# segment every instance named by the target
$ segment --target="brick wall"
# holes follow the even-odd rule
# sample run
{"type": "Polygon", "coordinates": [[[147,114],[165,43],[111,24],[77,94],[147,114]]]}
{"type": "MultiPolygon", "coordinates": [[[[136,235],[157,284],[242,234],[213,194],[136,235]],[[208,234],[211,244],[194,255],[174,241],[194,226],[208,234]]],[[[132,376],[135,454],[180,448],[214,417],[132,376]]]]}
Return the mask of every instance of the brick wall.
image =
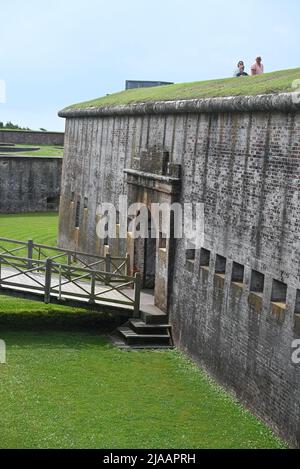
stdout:
{"type": "Polygon", "coordinates": [[[15,131],[1,130],[0,128],[0,143],[28,144],[31,145],[55,145],[64,146],[64,133],[58,132],[49,132],[27,131],[15,131]]]}
{"type": "Polygon", "coordinates": [[[62,164],[62,158],[54,157],[47,157],[0,156],[0,213],[9,213],[32,212],[58,210],[59,204],[62,164]]]}
{"type": "Polygon", "coordinates": [[[300,447],[300,367],[291,363],[292,341],[298,337],[299,326],[295,326],[295,304],[297,291],[300,287],[300,252],[299,235],[300,213],[299,195],[300,173],[300,110],[292,106],[288,101],[265,98],[233,99],[231,105],[225,100],[173,105],[159,105],[146,108],[138,107],[112,111],[79,111],[67,116],[59,238],[62,245],[71,246],[76,242],[81,249],[96,250],[100,248],[95,231],[97,204],[102,201],[116,203],[119,195],[127,191],[123,169],[133,167],[137,158],[152,149],[170,152],[170,161],[182,165],[182,202],[198,201],[205,204],[205,257],[210,256],[209,265],[202,265],[201,250],[196,251],[196,261],[191,264],[186,258],[186,240],[177,241],[171,291],[170,317],[176,344],[188,353],[278,432],[293,444],[300,447]],[[82,213],[80,234],[77,238],[74,229],[74,207],[77,200],[82,203],[84,196],[88,201],[88,208],[82,213]],[[223,273],[215,270],[217,255],[227,259],[223,273]],[[280,302],[272,303],[272,291],[280,294],[280,302]]]}

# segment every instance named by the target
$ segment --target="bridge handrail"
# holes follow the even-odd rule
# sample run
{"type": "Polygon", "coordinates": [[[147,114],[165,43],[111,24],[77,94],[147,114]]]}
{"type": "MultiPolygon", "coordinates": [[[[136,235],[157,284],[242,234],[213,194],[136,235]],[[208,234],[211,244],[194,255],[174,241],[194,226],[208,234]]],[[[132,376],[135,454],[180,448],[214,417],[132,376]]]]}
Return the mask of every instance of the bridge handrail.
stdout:
{"type": "Polygon", "coordinates": [[[24,246],[28,245],[28,241],[26,242],[12,239],[6,238],[1,238],[0,236],[0,242],[7,242],[13,244],[22,245],[26,245],[24,246]]]}
{"type": "Polygon", "coordinates": [[[85,292],[85,294],[66,291],[64,293],[72,297],[86,298],[91,302],[99,301],[125,305],[133,307],[133,315],[138,318],[140,313],[140,304],[141,282],[140,274],[138,273],[131,277],[105,271],[103,272],[93,270],[76,266],[70,266],[66,264],[60,264],[53,262],[51,258],[45,260],[34,260],[27,258],[20,258],[9,255],[0,254],[0,287],[8,285],[17,288],[21,288],[38,292],[43,291],[45,303],[51,303],[51,293],[58,293],[60,299],[63,292],[61,280],[62,276],[69,280],[65,283],[72,283],[85,292]],[[27,285],[22,282],[17,283],[9,281],[12,277],[18,277],[23,274],[39,285],[27,285]],[[18,273],[2,278],[2,266],[3,264],[17,270],[18,273]],[[111,291],[118,291],[126,299],[106,298],[102,296],[111,291]],[[132,299],[122,292],[122,288],[130,285],[134,288],[134,294],[132,299]],[[84,284],[80,285],[76,282],[81,279],[86,279],[91,286],[91,293],[84,288],[84,284]],[[39,277],[31,277],[34,272],[39,273],[43,272],[45,281],[44,286],[40,283],[39,277]],[[97,282],[106,286],[108,290],[96,293],[95,288],[97,282]],[[52,284],[52,274],[58,275],[58,284],[54,286],[52,284]],[[71,278],[73,274],[76,278],[71,278]],[[30,267],[27,265],[30,261],[30,267]],[[25,263],[20,266],[23,261],[25,263]],[[113,285],[115,281],[116,285],[113,285]]]}
{"type": "MultiPolygon", "coordinates": [[[[66,270],[79,271],[95,275],[99,274],[100,275],[108,275],[113,278],[120,279],[131,280],[135,278],[133,276],[123,275],[117,274],[113,272],[101,271],[97,271],[78,266],[70,266],[67,264],[52,262],[52,267],[65,268],[66,270]]],[[[30,262],[33,264],[43,265],[46,266],[48,261],[48,259],[43,260],[39,260],[35,259],[8,255],[4,254],[0,254],[0,259],[7,259],[13,261],[21,261],[27,264],[30,262]]]]}
{"type": "MultiPolygon", "coordinates": [[[[5,242],[18,245],[27,246],[31,243],[33,247],[38,248],[66,253],[71,254],[75,257],[78,255],[95,258],[97,259],[104,260],[106,259],[106,256],[101,256],[80,251],[67,249],[58,247],[52,246],[36,243],[30,240],[26,242],[13,239],[5,238],[0,237],[0,242],[5,242]]],[[[124,260],[125,258],[126,257],[112,256],[111,257],[112,260],[124,260]]]]}
{"type": "Polygon", "coordinates": [[[100,296],[111,291],[117,291],[125,297],[127,301],[114,298],[106,298],[102,297],[101,301],[112,303],[129,305],[133,307],[135,317],[139,317],[141,282],[140,273],[133,276],[128,275],[129,267],[129,256],[123,257],[107,255],[105,257],[92,254],[35,243],[31,239],[27,242],[6,238],[0,238],[0,242],[5,243],[11,243],[22,248],[13,248],[10,250],[3,246],[4,252],[0,252],[0,285],[10,285],[14,287],[21,287],[41,291],[41,286],[33,286],[12,282],[8,282],[9,279],[23,274],[28,277],[36,283],[42,285],[37,277],[30,277],[34,272],[39,273],[45,273],[45,282],[44,286],[45,298],[46,303],[50,302],[51,293],[53,290],[51,283],[52,274],[59,275],[59,297],[61,296],[62,290],[61,278],[62,274],[67,279],[69,279],[67,283],[72,283],[88,293],[84,295],[76,293],[67,292],[68,295],[89,298],[91,302],[99,301],[100,296]],[[18,271],[17,274],[1,279],[2,264],[9,266],[18,271]],[[91,281],[91,293],[87,292],[83,287],[77,283],[81,279],[85,279],[91,281]],[[134,298],[132,299],[122,292],[122,288],[130,285],[134,288],[134,298]],[[107,286],[108,290],[100,293],[95,292],[95,287],[97,282],[107,286]],[[12,254],[22,251],[23,247],[27,247],[27,258],[12,254]],[[57,262],[58,257],[68,256],[68,264],[57,262]],[[63,255],[49,256],[41,250],[54,251],[63,255]],[[80,259],[79,256],[95,259],[97,262],[91,262],[80,259]],[[72,262],[72,256],[75,261],[78,261],[85,266],[82,266],[72,262]],[[38,251],[38,259],[34,257],[34,251],[38,251]],[[91,269],[97,265],[100,270],[91,269]],[[102,262],[107,270],[102,270],[102,262]],[[121,273],[122,269],[125,269],[125,275],[121,273]]]}
{"type": "Polygon", "coordinates": [[[0,259],[2,258],[6,259],[10,259],[18,261],[30,262],[35,263],[42,264],[46,264],[46,261],[48,260],[43,260],[35,259],[24,257],[16,256],[5,254],[0,253],[0,259]]]}

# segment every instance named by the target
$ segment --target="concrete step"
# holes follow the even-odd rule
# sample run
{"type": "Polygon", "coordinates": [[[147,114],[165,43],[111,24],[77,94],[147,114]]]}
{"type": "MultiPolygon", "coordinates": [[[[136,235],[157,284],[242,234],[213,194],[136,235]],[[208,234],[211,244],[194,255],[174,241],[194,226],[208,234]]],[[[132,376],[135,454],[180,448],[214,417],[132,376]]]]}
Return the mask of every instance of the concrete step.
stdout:
{"type": "Polygon", "coordinates": [[[169,334],[138,334],[129,327],[123,327],[118,327],[118,332],[123,340],[130,346],[141,346],[139,347],[148,346],[171,346],[171,340],[169,334]]]}
{"type": "Polygon", "coordinates": [[[141,314],[141,319],[147,324],[168,324],[168,316],[160,310],[160,309],[153,305],[143,305],[140,312],[141,314]]]}
{"type": "Polygon", "coordinates": [[[129,327],[138,334],[144,335],[151,334],[166,335],[171,330],[171,326],[168,324],[147,324],[143,321],[138,319],[131,319],[129,322],[129,327]]]}
{"type": "Polygon", "coordinates": [[[122,339],[120,335],[114,333],[114,334],[110,335],[109,337],[113,344],[117,347],[122,350],[128,351],[137,350],[169,350],[175,348],[171,345],[134,345],[130,346],[122,339]]]}

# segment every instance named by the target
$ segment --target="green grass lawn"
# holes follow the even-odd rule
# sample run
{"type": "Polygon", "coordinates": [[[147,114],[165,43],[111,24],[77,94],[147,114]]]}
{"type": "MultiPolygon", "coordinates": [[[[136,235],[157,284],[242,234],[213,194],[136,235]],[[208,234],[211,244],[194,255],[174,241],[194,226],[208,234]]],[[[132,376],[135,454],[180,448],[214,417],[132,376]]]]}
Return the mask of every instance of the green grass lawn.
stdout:
{"type": "MultiPolygon", "coordinates": [[[[40,145],[35,147],[40,149],[36,151],[31,151],[17,152],[16,155],[19,156],[25,155],[32,156],[43,156],[50,157],[54,156],[63,157],[63,153],[64,151],[62,147],[60,146],[59,146],[40,145]]],[[[36,146],[34,145],[26,145],[16,144],[18,145],[14,145],[18,148],[33,148],[36,146]]],[[[8,155],[15,155],[12,153],[8,153],[8,155]]],[[[1,149],[0,147],[0,151],[1,153],[1,149]]]]}
{"type": "Polygon", "coordinates": [[[52,212],[50,213],[9,214],[0,214],[0,237],[5,238],[16,239],[22,241],[27,241],[31,239],[37,243],[53,246],[57,245],[57,235],[58,217],[57,213],[52,212]]]}
{"type": "Polygon", "coordinates": [[[141,102],[149,102],[173,100],[181,100],[244,95],[254,95],[270,93],[288,92],[293,90],[292,85],[294,80],[300,79],[300,68],[287,70],[263,74],[265,75],[250,77],[231,78],[171,85],[156,87],[135,89],[124,91],[70,106],[65,109],[75,108],[96,107],[131,104],[141,102]]]}
{"type": "Polygon", "coordinates": [[[0,418],[1,429],[0,442],[1,448],[218,448],[278,448],[282,445],[267,428],[256,420],[177,351],[157,352],[123,352],[113,347],[96,332],[2,331],[0,336],[7,341],[8,364],[0,366],[1,413],[0,418]]]}
{"type": "MultiPolygon", "coordinates": [[[[99,313],[88,313],[81,309],[68,308],[6,297],[0,295],[0,338],[7,342],[7,365],[0,365],[0,426],[0,448],[229,448],[277,448],[286,447],[268,429],[180,353],[175,350],[160,352],[149,351],[125,352],[115,348],[104,338],[99,313]]],[[[57,214],[0,215],[0,237],[9,237],[24,240],[32,238],[37,242],[56,244],[57,214]]]]}

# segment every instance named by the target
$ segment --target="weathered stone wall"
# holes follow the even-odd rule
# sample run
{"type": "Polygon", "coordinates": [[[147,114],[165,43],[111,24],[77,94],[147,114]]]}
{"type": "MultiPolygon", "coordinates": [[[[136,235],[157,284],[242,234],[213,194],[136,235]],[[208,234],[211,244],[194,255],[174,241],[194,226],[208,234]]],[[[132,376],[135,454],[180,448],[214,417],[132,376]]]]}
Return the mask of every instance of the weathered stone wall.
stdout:
{"type": "Polygon", "coordinates": [[[62,165],[62,158],[56,157],[0,156],[0,213],[9,213],[32,212],[58,210],[60,194],[62,165]]]}
{"type": "Polygon", "coordinates": [[[294,104],[290,95],[251,98],[230,98],[188,102],[148,104],[117,108],[67,111],[63,114],[67,119],[59,238],[62,245],[73,247],[75,243],[82,249],[99,250],[95,229],[97,204],[102,201],[116,203],[119,195],[127,191],[123,169],[133,167],[144,151],[155,149],[169,152],[171,162],[182,165],[182,202],[195,201],[205,203],[205,251],[196,250],[194,262],[187,259],[185,240],[178,241],[173,258],[174,265],[169,312],[176,344],[187,352],[282,435],[294,444],[300,446],[300,366],[291,363],[292,341],[299,336],[299,303],[296,308],[296,297],[300,290],[300,206],[299,202],[300,166],[300,107],[294,104]],[[75,231],[75,213],[80,201],[80,229],[75,231]],[[256,270],[263,275],[257,278],[256,270]]]}
{"type": "Polygon", "coordinates": [[[64,133],[58,132],[50,132],[28,131],[15,131],[1,130],[0,128],[0,143],[28,144],[31,145],[55,145],[64,146],[64,133]]]}

